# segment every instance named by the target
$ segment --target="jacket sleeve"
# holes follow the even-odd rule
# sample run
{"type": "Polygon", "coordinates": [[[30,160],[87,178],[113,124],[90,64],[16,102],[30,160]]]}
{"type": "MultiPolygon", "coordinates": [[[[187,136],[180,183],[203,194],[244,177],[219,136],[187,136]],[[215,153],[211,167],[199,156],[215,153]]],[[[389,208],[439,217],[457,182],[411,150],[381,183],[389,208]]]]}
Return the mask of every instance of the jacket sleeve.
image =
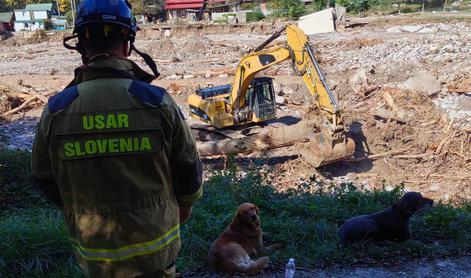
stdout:
{"type": "Polygon", "coordinates": [[[32,173],[35,185],[46,197],[56,205],[62,207],[63,204],[59,188],[53,176],[51,160],[49,154],[49,137],[50,115],[47,106],[43,112],[39,123],[37,127],[35,138],[33,145],[31,166],[32,170],[32,173]]]}
{"type": "Polygon", "coordinates": [[[173,136],[172,145],[171,157],[170,161],[171,165],[174,190],[179,206],[190,206],[198,199],[202,196],[202,166],[196,148],[196,143],[190,128],[186,122],[178,106],[172,101],[175,122],[174,127],[175,127],[173,136]]]}

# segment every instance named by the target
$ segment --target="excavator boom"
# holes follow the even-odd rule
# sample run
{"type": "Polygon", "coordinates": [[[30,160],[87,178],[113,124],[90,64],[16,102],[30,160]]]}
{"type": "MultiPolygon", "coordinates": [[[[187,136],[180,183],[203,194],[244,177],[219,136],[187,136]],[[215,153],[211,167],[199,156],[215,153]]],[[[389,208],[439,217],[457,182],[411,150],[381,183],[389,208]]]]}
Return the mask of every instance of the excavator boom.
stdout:
{"type": "Polygon", "coordinates": [[[301,29],[296,26],[289,24],[282,29],[276,32],[262,44],[244,57],[238,65],[232,85],[222,86],[203,90],[189,97],[190,115],[207,122],[218,128],[268,120],[275,116],[275,102],[273,88],[271,79],[255,77],[258,72],[287,60],[291,59],[293,68],[296,74],[300,75],[313,98],[320,115],[320,133],[314,135],[310,138],[309,147],[302,151],[302,155],[314,166],[317,167],[348,158],[352,156],[355,148],[353,141],[346,137],[346,129],[343,123],[341,112],[337,99],[330,89],[321,71],[311,46],[307,37],[301,29]],[[280,36],[284,31],[287,36],[287,45],[267,47],[280,36]]]}
{"type": "Polygon", "coordinates": [[[297,74],[301,76],[310,93],[314,97],[314,101],[320,114],[320,126],[321,132],[311,137],[307,148],[302,151],[302,155],[313,165],[317,167],[350,158],[353,154],[355,149],[355,145],[352,139],[347,138],[346,134],[347,129],[344,125],[340,108],[336,97],[330,89],[315,57],[314,52],[307,37],[301,29],[296,26],[288,24],[286,28],[288,47],[290,49],[293,67],[297,74]]]}

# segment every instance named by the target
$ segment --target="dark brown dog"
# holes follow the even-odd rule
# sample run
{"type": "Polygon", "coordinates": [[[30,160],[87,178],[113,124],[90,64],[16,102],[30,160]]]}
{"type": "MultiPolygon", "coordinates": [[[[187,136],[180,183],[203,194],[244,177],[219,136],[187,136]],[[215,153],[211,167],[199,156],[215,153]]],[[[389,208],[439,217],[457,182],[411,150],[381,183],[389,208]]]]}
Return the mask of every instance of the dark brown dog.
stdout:
{"type": "Polygon", "coordinates": [[[268,255],[253,261],[250,257],[265,254],[266,252],[275,251],[281,249],[281,244],[276,244],[268,247],[264,247],[262,236],[262,231],[259,216],[259,209],[254,205],[250,203],[244,203],[238,209],[230,225],[225,230],[221,236],[211,245],[208,256],[208,260],[211,267],[214,271],[232,273],[254,273],[259,272],[268,267],[269,261],[268,255]]]}
{"type": "Polygon", "coordinates": [[[416,211],[433,206],[433,200],[423,197],[420,193],[414,192],[408,192],[398,202],[391,207],[376,213],[354,217],[348,220],[340,227],[339,234],[342,245],[344,246],[354,242],[367,240],[371,239],[379,241],[391,240],[392,241],[404,241],[410,238],[409,219],[416,211]]]}

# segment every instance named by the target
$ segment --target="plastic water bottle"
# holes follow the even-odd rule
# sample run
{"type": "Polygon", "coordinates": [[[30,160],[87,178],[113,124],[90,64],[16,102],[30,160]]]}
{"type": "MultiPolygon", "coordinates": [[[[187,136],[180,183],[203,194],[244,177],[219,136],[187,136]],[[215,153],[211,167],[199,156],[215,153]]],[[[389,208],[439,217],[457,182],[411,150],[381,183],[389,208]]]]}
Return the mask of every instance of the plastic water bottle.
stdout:
{"type": "Polygon", "coordinates": [[[290,258],[288,264],[286,265],[285,274],[285,278],[293,278],[294,276],[295,270],[295,266],[294,259],[292,258],[290,258]]]}

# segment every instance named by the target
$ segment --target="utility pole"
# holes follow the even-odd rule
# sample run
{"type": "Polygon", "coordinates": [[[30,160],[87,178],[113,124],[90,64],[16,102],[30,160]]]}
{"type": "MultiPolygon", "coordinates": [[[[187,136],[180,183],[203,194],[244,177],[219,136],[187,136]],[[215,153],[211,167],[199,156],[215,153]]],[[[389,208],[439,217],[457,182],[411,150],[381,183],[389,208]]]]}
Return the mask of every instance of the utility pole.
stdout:
{"type": "Polygon", "coordinates": [[[71,5],[72,21],[73,19],[72,25],[75,26],[75,12],[76,14],[75,0],[70,0],[71,5]]]}
{"type": "Polygon", "coordinates": [[[57,10],[59,17],[61,16],[60,8],[59,3],[58,1],[60,0],[57,0],[55,1],[57,10]]]}

